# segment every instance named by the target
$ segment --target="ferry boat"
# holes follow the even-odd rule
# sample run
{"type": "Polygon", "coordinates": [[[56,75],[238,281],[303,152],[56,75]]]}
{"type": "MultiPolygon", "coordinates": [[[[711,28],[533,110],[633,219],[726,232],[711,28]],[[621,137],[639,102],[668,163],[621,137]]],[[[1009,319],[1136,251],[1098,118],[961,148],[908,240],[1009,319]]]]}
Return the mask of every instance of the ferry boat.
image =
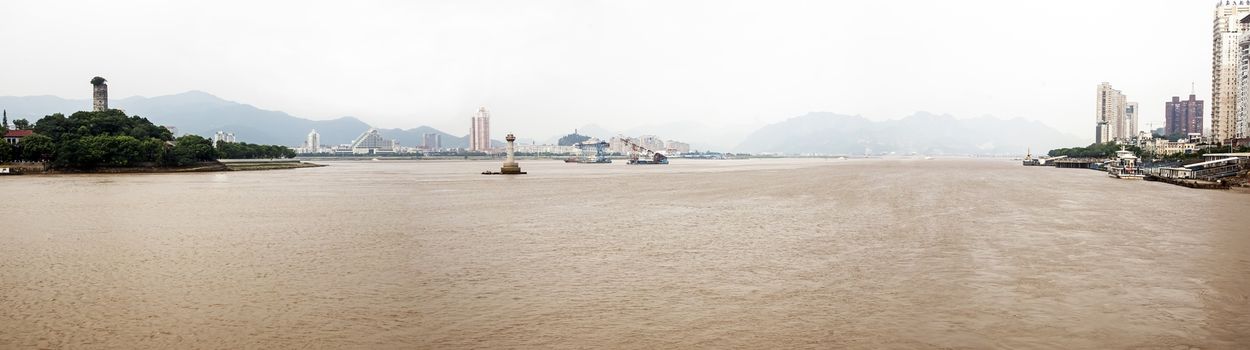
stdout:
{"type": "Polygon", "coordinates": [[[1116,158],[1109,162],[1107,166],[1109,176],[1120,179],[1135,180],[1141,180],[1146,176],[1139,167],[1139,159],[1131,151],[1127,151],[1122,146],[1120,150],[1116,152],[1116,158]]]}

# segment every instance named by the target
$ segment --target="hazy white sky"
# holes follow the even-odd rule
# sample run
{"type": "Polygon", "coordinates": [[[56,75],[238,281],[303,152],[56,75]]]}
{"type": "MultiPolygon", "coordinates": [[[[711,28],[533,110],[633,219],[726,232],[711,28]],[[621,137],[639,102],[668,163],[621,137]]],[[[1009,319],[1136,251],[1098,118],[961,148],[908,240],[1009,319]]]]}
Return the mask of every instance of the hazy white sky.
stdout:
{"type": "Polygon", "coordinates": [[[199,89],[232,100],[317,120],[352,115],[381,128],[429,125],[457,134],[467,133],[468,118],[480,104],[493,110],[495,131],[547,137],[591,122],[617,129],[682,120],[741,127],[771,123],[812,111],[860,114],[872,119],[895,119],[921,110],[967,118],[985,115],[1036,120],[1092,140],[1095,85],[1106,80],[1141,104],[1143,120],[1161,125],[1164,102],[1174,95],[1187,95],[1194,81],[1200,98],[1209,101],[1212,17],[1215,1],[1109,0],[674,1],[123,1],[0,0],[0,95],[50,95],[89,99],[89,78],[98,74],[109,79],[112,97],[157,96],[199,89]]]}

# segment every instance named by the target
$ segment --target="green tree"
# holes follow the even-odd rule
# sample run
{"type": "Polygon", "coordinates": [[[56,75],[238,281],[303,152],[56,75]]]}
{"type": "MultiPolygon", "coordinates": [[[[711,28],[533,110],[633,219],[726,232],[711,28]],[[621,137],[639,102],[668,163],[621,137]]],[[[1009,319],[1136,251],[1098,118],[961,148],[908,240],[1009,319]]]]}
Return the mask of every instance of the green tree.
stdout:
{"type": "Polygon", "coordinates": [[[58,147],[52,164],[57,167],[87,169],[103,166],[110,167],[126,167],[145,160],[142,155],[142,141],[126,135],[95,135],[83,137],[60,143],[58,147]]]}
{"type": "Polygon", "coordinates": [[[216,159],[217,152],[212,145],[212,141],[196,135],[186,135],[176,139],[175,144],[166,160],[166,164],[182,166],[189,165],[202,161],[210,161],[216,159]]]}
{"type": "Polygon", "coordinates": [[[36,133],[45,135],[49,137],[54,137],[59,140],[69,128],[69,121],[62,113],[56,113],[42,118],[37,121],[34,129],[36,133]]]}
{"type": "Polygon", "coordinates": [[[55,154],[56,145],[50,137],[37,133],[23,138],[19,145],[20,153],[20,159],[28,161],[43,161],[51,159],[55,154]]]}
{"type": "Polygon", "coordinates": [[[128,116],[120,110],[109,110],[96,112],[77,112],[68,117],[60,114],[55,114],[44,117],[37,122],[34,130],[38,133],[44,134],[58,141],[79,137],[103,135],[126,135],[139,139],[156,138],[162,140],[173,140],[172,135],[166,128],[155,125],[145,118],[137,116],[128,116]]]}
{"type": "Polygon", "coordinates": [[[27,130],[31,129],[31,127],[30,122],[25,119],[17,119],[12,122],[16,130],[27,130]]]}
{"type": "Polygon", "coordinates": [[[572,146],[590,139],[589,136],[582,135],[575,133],[569,134],[562,137],[558,140],[558,146],[572,146]]]}
{"type": "Polygon", "coordinates": [[[40,119],[32,126],[24,123],[36,134],[23,140],[20,154],[24,159],[48,161],[52,168],[88,169],[99,167],[117,167],[150,165],[154,163],[167,166],[180,166],[214,160],[219,157],[246,158],[262,158],[295,157],[294,150],[281,146],[223,143],[215,150],[211,141],[200,136],[190,135],[175,139],[169,130],[139,116],[128,116],[120,110],[77,112],[69,116],[58,114],[49,115],[40,119]]]}
{"type": "MultiPolygon", "coordinates": [[[[1064,148],[1052,150],[1047,153],[1051,156],[1066,156],[1076,158],[1102,158],[1113,157],[1121,148],[1121,146],[1110,143],[1099,144],[1095,143],[1086,147],[1064,148]]],[[[1141,148],[1134,146],[1127,146],[1123,149],[1133,152],[1136,155],[1141,156],[1142,152],[1141,148]]]]}
{"type": "Polygon", "coordinates": [[[246,143],[229,143],[221,142],[217,144],[218,158],[231,159],[251,159],[274,158],[292,158],[296,156],[295,152],[288,147],[276,145],[261,145],[246,143]]]}
{"type": "Polygon", "coordinates": [[[59,167],[88,169],[95,168],[105,163],[109,156],[109,150],[105,140],[100,138],[109,136],[86,136],[62,142],[58,148],[57,152],[57,156],[53,161],[53,165],[59,167]]]}
{"type": "Polygon", "coordinates": [[[8,143],[9,142],[0,141],[0,162],[8,162],[17,159],[17,151],[14,146],[8,143]]]}
{"type": "Polygon", "coordinates": [[[149,139],[142,140],[138,148],[140,161],[145,162],[159,162],[164,159],[167,147],[166,142],[155,138],[147,138],[149,139]]]}

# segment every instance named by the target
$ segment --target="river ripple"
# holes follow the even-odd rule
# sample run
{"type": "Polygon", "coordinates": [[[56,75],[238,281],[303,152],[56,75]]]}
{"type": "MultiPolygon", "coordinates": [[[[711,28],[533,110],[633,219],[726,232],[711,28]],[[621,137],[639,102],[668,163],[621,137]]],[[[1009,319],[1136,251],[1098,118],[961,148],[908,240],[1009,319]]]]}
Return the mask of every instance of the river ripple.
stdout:
{"type": "Polygon", "coordinates": [[[0,348],[1101,348],[1246,348],[1250,340],[1250,195],[1110,179],[1093,171],[1019,167],[1017,162],[990,160],[804,160],[678,161],[669,166],[583,165],[531,161],[521,163],[531,176],[488,177],[475,174],[499,165],[485,162],[340,162],[324,168],[263,172],[149,175],[31,176],[2,178],[3,220],[0,231],[0,348]]]}

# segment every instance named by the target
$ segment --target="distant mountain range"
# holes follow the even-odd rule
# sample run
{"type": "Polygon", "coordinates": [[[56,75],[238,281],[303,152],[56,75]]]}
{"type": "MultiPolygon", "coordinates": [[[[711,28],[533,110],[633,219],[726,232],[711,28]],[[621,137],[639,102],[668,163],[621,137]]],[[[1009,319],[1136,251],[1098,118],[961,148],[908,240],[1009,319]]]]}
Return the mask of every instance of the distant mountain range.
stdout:
{"type": "MultiPolygon", "coordinates": [[[[1082,139],[1058,131],[1039,122],[1016,119],[1007,120],[988,117],[963,119],[921,112],[902,119],[873,122],[863,117],[823,113],[811,113],[747,132],[750,128],[715,127],[695,122],[678,122],[640,127],[618,132],[592,124],[577,129],[579,134],[606,140],[617,135],[633,136],[656,135],[664,139],[691,143],[692,149],[757,153],[810,154],[914,153],[935,155],[946,154],[1020,154],[1031,147],[1037,154],[1050,149],[1085,145],[1082,139]]],[[[233,132],[241,142],[299,146],[310,130],[316,129],[321,135],[322,143],[331,145],[349,143],[371,127],[353,116],[319,121],[300,118],[278,111],[263,110],[250,105],[225,100],[204,92],[192,91],[186,93],[148,98],[131,97],[110,101],[110,107],[124,109],[128,114],[143,116],[158,124],[177,127],[180,132],[208,136],[218,131],[233,132]]],[[[27,97],[0,97],[0,107],[8,110],[9,120],[25,118],[33,122],[46,115],[57,113],[69,114],[90,108],[90,101],[65,99],[53,96],[31,96],[27,97]]],[[[380,129],[384,137],[396,139],[404,146],[421,146],[425,132],[441,135],[443,148],[468,147],[467,136],[457,136],[426,126],[411,129],[380,129]]],[[[521,139],[520,144],[536,143],[555,144],[562,134],[546,140],[521,139]]],[[[493,144],[501,146],[502,142],[495,140],[493,144]]]]}
{"type": "MultiPolygon", "coordinates": [[[[342,117],[337,119],[317,121],[295,117],[283,112],[260,109],[250,105],[225,100],[204,92],[191,91],[179,94],[149,98],[141,97],[131,97],[110,101],[110,107],[126,110],[127,114],[143,116],[157,124],[177,127],[180,132],[208,136],[218,131],[234,132],[240,141],[252,143],[297,146],[301,144],[311,129],[317,130],[325,144],[349,143],[371,127],[355,117],[342,117]]],[[[57,113],[71,114],[76,111],[90,110],[90,100],[73,100],[52,96],[30,96],[26,97],[0,97],[0,106],[7,109],[10,119],[25,118],[33,122],[46,115],[57,113]]],[[[455,136],[427,126],[411,129],[379,129],[385,137],[396,139],[404,146],[420,146],[425,133],[436,133],[441,135],[443,147],[467,147],[467,137],[455,136]]]]}
{"type": "Polygon", "coordinates": [[[1065,134],[1039,122],[1020,119],[1005,120],[989,117],[958,119],[948,115],[937,115],[921,112],[901,119],[875,122],[860,116],[852,116],[829,113],[811,113],[764,127],[747,136],[735,150],[739,152],[762,153],[808,154],[812,153],[831,154],[897,153],[902,154],[914,153],[931,155],[954,154],[1021,154],[1030,148],[1036,153],[1051,149],[1085,144],[1080,138],[1065,134]]]}

